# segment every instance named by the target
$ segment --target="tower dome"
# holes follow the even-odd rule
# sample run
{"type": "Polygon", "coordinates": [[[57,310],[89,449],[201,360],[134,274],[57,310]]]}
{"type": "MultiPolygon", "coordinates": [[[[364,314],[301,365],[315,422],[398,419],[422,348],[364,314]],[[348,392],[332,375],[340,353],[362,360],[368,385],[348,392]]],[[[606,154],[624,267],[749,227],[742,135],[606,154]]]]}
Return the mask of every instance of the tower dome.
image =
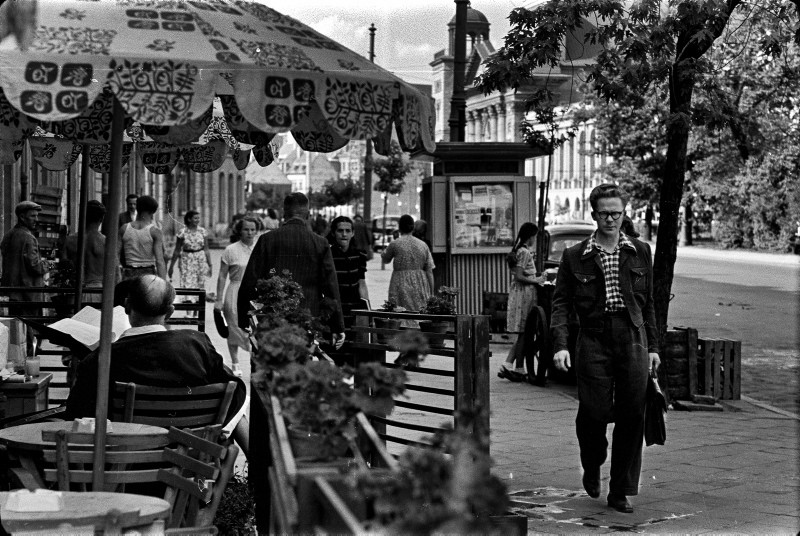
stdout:
{"type": "MultiPolygon", "coordinates": [[[[489,41],[490,24],[484,14],[468,5],[467,10],[467,15],[466,34],[473,48],[477,41],[489,41]]],[[[456,20],[455,14],[448,24],[450,51],[451,56],[454,52],[454,41],[456,20]]],[[[468,47],[468,54],[471,48],[472,47],[468,47]]]]}

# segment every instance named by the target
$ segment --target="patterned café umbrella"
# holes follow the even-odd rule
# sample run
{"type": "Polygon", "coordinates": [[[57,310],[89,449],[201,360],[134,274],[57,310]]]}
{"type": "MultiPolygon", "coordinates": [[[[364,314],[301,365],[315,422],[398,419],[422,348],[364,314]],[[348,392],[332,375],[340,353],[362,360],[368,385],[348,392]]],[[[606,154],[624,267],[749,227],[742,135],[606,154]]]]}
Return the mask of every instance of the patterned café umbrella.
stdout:
{"type": "MultiPolygon", "coordinates": [[[[312,29],[261,4],[238,0],[99,0],[39,0],[32,40],[26,52],[20,51],[13,37],[0,44],[0,86],[9,102],[31,119],[53,123],[86,115],[106,87],[124,109],[127,119],[160,130],[163,136],[185,138],[181,130],[198,129],[197,124],[207,118],[215,95],[220,95],[227,123],[238,141],[259,145],[267,134],[290,131],[305,150],[327,152],[340,148],[350,139],[377,138],[376,150],[387,148],[393,123],[404,150],[433,149],[433,117],[430,100],[395,76],[312,29]]],[[[85,143],[109,143],[110,112],[82,122],[79,134],[73,126],[71,133],[83,137],[85,143]]],[[[31,0],[10,0],[6,5],[29,4],[31,0]]]]}
{"type": "MultiPolygon", "coordinates": [[[[215,96],[221,97],[227,124],[238,141],[263,146],[264,137],[289,130],[304,150],[330,152],[352,139],[374,139],[378,153],[387,150],[393,124],[403,149],[434,151],[433,134],[434,118],[430,99],[396,77],[312,29],[262,4],[241,0],[6,0],[0,7],[0,38],[12,33],[0,45],[0,88],[13,108],[25,115],[24,121],[56,123],[82,117],[106,88],[114,96],[112,112],[94,121],[80,121],[84,136],[111,140],[111,164],[108,218],[117,220],[123,131],[130,120],[183,137],[182,131],[207,114],[215,96]]],[[[97,445],[105,444],[112,296],[116,266],[116,233],[107,237],[98,383],[97,445]]],[[[101,447],[94,459],[94,486],[102,486],[105,455],[101,447]]],[[[0,125],[4,122],[15,121],[2,115],[0,125]]]]}

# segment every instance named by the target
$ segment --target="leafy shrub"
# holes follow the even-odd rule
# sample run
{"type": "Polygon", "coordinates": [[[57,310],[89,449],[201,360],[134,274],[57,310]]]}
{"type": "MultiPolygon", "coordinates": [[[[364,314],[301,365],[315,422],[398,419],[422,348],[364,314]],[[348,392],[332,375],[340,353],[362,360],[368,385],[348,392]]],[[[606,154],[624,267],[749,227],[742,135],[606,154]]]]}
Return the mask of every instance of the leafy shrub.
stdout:
{"type": "Polygon", "coordinates": [[[240,471],[234,472],[226,488],[215,516],[213,523],[218,529],[220,535],[256,535],[255,510],[254,496],[247,475],[247,466],[240,471]]]}

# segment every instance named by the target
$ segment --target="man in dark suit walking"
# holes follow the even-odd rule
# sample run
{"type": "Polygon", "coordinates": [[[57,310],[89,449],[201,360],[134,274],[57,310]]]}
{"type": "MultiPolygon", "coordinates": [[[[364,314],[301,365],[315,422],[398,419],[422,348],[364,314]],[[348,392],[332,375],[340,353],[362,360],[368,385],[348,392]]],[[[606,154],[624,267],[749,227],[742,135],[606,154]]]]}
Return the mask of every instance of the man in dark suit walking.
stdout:
{"type": "Polygon", "coordinates": [[[278,274],[287,269],[303,290],[305,298],[303,305],[309,309],[312,315],[318,317],[323,298],[330,298],[336,303],[330,323],[336,349],[340,348],[344,341],[344,325],[335,267],[328,242],[322,237],[308,230],[306,223],[309,211],[309,200],[303,193],[295,192],[286,197],[284,201],[284,224],[278,229],[262,235],[254,247],[242,280],[238,296],[238,316],[240,327],[248,329],[248,313],[258,280],[267,278],[273,268],[278,274]]]}
{"type": "Polygon", "coordinates": [[[645,397],[649,371],[655,371],[660,364],[652,292],[652,259],[650,246],[621,232],[627,197],[615,184],[603,184],[593,189],[589,198],[597,228],[591,237],[565,250],[559,268],[553,302],[551,327],[554,338],[554,365],[565,372],[570,365],[570,354],[567,349],[568,325],[571,313],[576,312],[580,326],[575,363],[578,386],[579,406],[576,422],[585,491],[594,499],[600,496],[600,469],[607,456],[607,423],[614,422],[608,502],[609,507],[628,514],[634,510],[627,496],[638,494],[643,440],[645,397]]]}

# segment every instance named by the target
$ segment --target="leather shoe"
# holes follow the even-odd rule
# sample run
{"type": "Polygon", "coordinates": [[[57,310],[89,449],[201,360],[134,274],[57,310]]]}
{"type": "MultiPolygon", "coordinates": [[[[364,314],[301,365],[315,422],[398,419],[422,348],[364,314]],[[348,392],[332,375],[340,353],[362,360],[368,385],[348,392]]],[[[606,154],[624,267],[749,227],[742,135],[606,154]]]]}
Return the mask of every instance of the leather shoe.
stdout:
{"type": "Polygon", "coordinates": [[[592,470],[586,470],[584,471],[582,480],[584,489],[591,498],[598,498],[600,495],[600,467],[592,470]]]}
{"type": "Polygon", "coordinates": [[[521,382],[524,380],[525,376],[515,371],[502,367],[498,373],[498,377],[505,379],[507,379],[512,382],[521,382]]]}
{"type": "Polygon", "coordinates": [[[608,506],[620,512],[625,513],[633,513],[633,507],[625,495],[615,495],[610,493],[607,498],[608,506]]]}

